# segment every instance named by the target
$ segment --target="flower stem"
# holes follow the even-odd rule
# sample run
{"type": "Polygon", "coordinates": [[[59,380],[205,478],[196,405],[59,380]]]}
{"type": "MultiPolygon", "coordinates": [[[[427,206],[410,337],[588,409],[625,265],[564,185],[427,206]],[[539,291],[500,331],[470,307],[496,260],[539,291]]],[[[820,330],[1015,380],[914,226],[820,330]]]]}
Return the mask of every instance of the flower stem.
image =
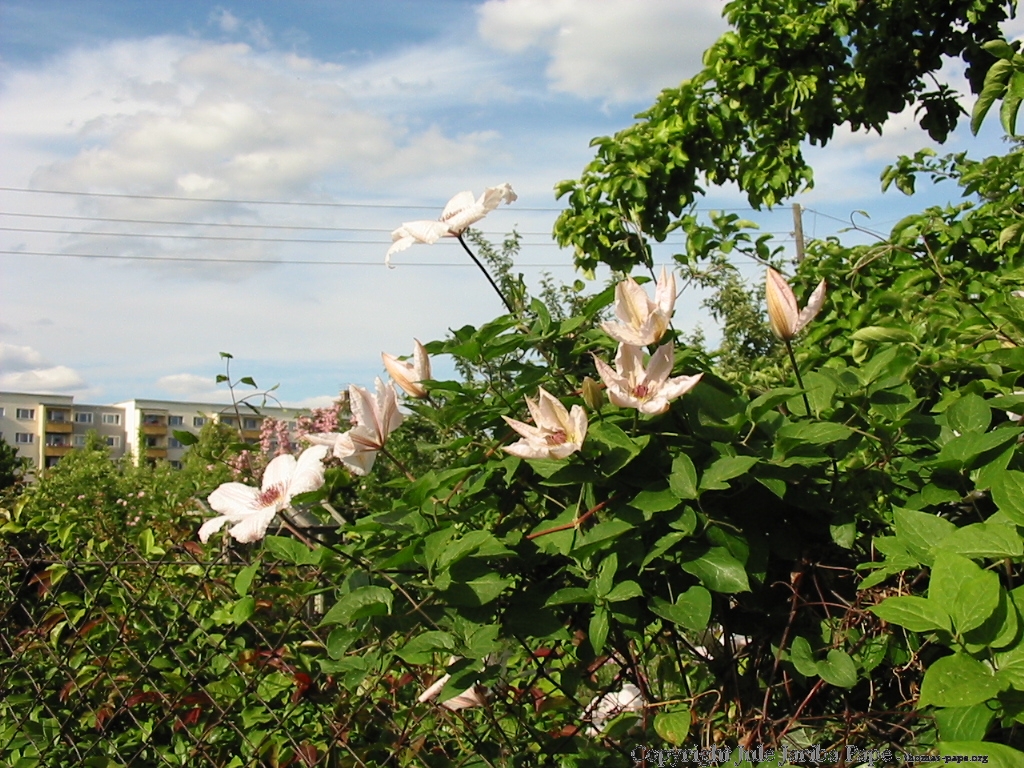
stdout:
{"type": "Polygon", "coordinates": [[[379,450],[385,456],[403,473],[410,482],[416,482],[417,478],[408,470],[402,462],[389,451],[385,447],[381,446],[379,450]]]}
{"type": "Polygon", "coordinates": [[[499,296],[510,314],[515,315],[515,312],[511,304],[484,266],[469,247],[460,233],[456,237],[464,249],[484,275],[492,287],[499,296]]]}
{"type": "Polygon", "coordinates": [[[798,385],[802,391],[801,393],[805,407],[807,416],[811,417],[811,410],[798,365],[790,342],[787,338],[784,342],[791,362],[798,385]]]}

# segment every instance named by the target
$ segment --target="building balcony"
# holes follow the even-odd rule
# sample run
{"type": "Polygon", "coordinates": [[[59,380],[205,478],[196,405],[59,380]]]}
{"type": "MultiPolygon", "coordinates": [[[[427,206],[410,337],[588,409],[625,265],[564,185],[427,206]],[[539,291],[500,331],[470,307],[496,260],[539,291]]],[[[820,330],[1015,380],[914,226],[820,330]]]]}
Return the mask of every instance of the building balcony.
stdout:
{"type": "Polygon", "coordinates": [[[258,442],[261,435],[261,430],[257,429],[245,429],[241,430],[242,441],[248,442],[253,441],[258,442]]]}
{"type": "Polygon", "coordinates": [[[141,426],[142,433],[146,435],[166,435],[168,428],[166,424],[156,423],[143,423],[141,426]]]}
{"type": "Polygon", "coordinates": [[[69,420],[47,420],[45,426],[45,431],[51,433],[69,434],[73,432],[73,423],[69,420]]]}
{"type": "Polygon", "coordinates": [[[168,454],[167,448],[157,447],[146,447],[146,458],[153,459],[166,459],[168,454]]]}
{"type": "Polygon", "coordinates": [[[73,450],[73,446],[69,444],[65,445],[44,445],[44,457],[63,457],[73,450]]]}

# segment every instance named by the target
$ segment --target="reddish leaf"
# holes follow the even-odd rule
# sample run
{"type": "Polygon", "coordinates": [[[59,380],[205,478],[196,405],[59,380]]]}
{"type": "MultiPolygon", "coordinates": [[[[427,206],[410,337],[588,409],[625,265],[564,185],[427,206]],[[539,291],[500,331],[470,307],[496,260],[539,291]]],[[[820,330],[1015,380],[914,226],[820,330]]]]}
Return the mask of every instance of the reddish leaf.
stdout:
{"type": "Polygon", "coordinates": [[[318,761],[319,757],[317,748],[307,742],[306,742],[298,747],[297,752],[299,757],[305,765],[310,766],[315,765],[318,761]]]}
{"type": "Polygon", "coordinates": [[[182,544],[183,548],[196,559],[202,559],[205,555],[203,547],[198,541],[187,541],[182,544]]]}
{"type": "Polygon", "coordinates": [[[66,702],[72,692],[77,689],[76,681],[72,680],[66,683],[61,689],[58,696],[61,702],[66,702]]]}
{"type": "Polygon", "coordinates": [[[96,724],[96,728],[98,731],[102,731],[107,720],[112,716],[113,712],[109,705],[104,705],[95,710],[96,724]]]}
{"type": "Polygon", "coordinates": [[[125,703],[129,709],[141,704],[156,703],[162,700],[162,695],[156,691],[146,691],[144,692],[138,692],[128,697],[125,703]]]}
{"type": "Polygon", "coordinates": [[[97,626],[103,623],[103,619],[98,618],[90,621],[85,624],[79,629],[77,633],[79,637],[83,637],[89,633],[93,629],[97,626]]]}
{"type": "Polygon", "coordinates": [[[202,708],[196,707],[178,719],[173,727],[173,731],[178,731],[184,728],[190,728],[197,723],[202,713],[202,708]]]}
{"type": "Polygon", "coordinates": [[[52,574],[48,569],[34,573],[33,574],[29,583],[35,583],[37,587],[37,593],[39,597],[43,597],[50,591],[52,574]]]}
{"type": "Polygon", "coordinates": [[[296,684],[296,689],[293,693],[291,699],[292,704],[297,703],[306,693],[312,685],[312,678],[306,673],[299,672],[294,675],[294,679],[296,684]]]}

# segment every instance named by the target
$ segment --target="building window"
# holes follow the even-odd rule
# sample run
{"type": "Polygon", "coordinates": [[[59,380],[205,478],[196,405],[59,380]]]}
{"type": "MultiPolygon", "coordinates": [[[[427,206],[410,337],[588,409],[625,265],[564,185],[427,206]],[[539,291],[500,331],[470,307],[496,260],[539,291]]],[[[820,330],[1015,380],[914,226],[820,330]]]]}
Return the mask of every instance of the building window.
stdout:
{"type": "Polygon", "coordinates": [[[158,448],[162,447],[160,444],[160,438],[156,436],[146,436],[146,440],[145,440],[147,448],[158,448]]]}
{"type": "Polygon", "coordinates": [[[107,425],[120,425],[121,421],[121,415],[116,413],[104,413],[101,418],[102,424],[107,425]]]}
{"type": "Polygon", "coordinates": [[[193,423],[194,427],[200,427],[204,426],[207,421],[207,417],[197,416],[193,418],[193,423]]]}
{"type": "Polygon", "coordinates": [[[52,447],[67,447],[69,443],[66,436],[62,434],[46,434],[45,445],[52,447]]]}
{"type": "Polygon", "coordinates": [[[121,440],[120,436],[105,436],[106,446],[117,448],[121,446],[121,440]]]}
{"type": "Polygon", "coordinates": [[[47,420],[51,422],[63,422],[67,421],[67,412],[63,410],[47,409],[47,420]]]}
{"type": "Polygon", "coordinates": [[[182,469],[183,465],[181,461],[173,460],[169,461],[169,463],[172,468],[178,470],[182,469]]]}
{"type": "Polygon", "coordinates": [[[81,448],[86,446],[87,440],[87,435],[73,435],[73,446],[77,448],[81,448]]]}
{"type": "Polygon", "coordinates": [[[161,416],[157,414],[145,414],[142,419],[142,423],[146,425],[163,425],[163,421],[161,416]]]}
{"type": "Polygon", "coordinates": [[[249,430],[259,429],[261,420],[256,418],[243,418],[243,428],[249,430]]]}
{"type": "Polygon", "coordinates": [[[0,407],[0,417],[4,417],[5,413],[5,411],[3,407],[0,407]]]}
{"type": "Polygon", "coordinates": [[[185,447],[180,441],[173,437],[169,437],[168,440],[168,447],[172,449],[179,449],[185,447]]]}
{"type": "Polygon", "coordinates": [[[297,425],[296,421],[288,421],[287,424],[287,428],[288,430],[293,432],[297,429],[297,425]]]}
{"type": "Polygon", "coordinates": [[[227,416],[221,416],[220,422],[225,425],[233,427],[237,425],[235,417],[227,416]]]}
{"type": "Polygon", "coordinates": [[[15,442],[23,444],[30,444],[34,442],[34,434],[30,433],[15,433],[15,442]]]}
{"type": "Polygon", "coordinates": [[[93,422],[94,414],[90,412],[84,412],[76,411],[74,414],[74,422],[82,424],[92,424],[93,422]]]}
{"type": "Polygon", "coordinates": [[[168,422],[169,426],[183,426],[183,417],[179,415],[172,415],[168,417],[168,422]]]}
{"type": "Polygon", "coordinates": [[[17,419],[26,420],[31,420],[35,419],[35,409],[20,408],[16,408],[16,415],[17,419]]]}

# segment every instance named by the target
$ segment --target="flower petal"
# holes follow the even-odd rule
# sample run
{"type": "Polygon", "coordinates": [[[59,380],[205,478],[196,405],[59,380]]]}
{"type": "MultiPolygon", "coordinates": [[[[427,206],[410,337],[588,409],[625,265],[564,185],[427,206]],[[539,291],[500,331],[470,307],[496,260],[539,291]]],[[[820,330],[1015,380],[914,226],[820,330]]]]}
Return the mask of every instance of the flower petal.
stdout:
{"type": "Polygon", "coordinates": [[[800,312],[796,322],[795,332],[799,332],[811,321],[815,318],[822,308],[825,299],[826,291],[826,283],[822,279],[813,292],[805,308],[800,312]]]}
{"type": "Polygon", "coordinates": [[[387,252],[385,262],[390,268],[390,259],[393,254],[404,250],[416,243],[432,244],[449,233],[447,225],[438,221],[420,220],[422,221],[407,222],[392,232],[392,245],[387,252]]]}
{"type": "Polygon", "coordinates": [[[255,511],[229,529],[228,533],[241,543],[252,543],[263,538],[270,524],[278,513],[275,507],[269,507],[255,511]]]}
{"type": "Polygon", "coordinates": [[[655,305],[666,315],[666,320],[670,320],[674,312],[674,305],[677,297],[676,288],[676,283],[674,270],[670,272],[663,265],[661,273],[656,283],[655,298],[655,305]]]}
{"type": "Polygon", "coordinates": [[[773,332],[777,337],[783,340],[791,340],[796,332],[796,325],[799,313],[796,299],[786,280],[774,269],[768,268],[766,276],[766,301],[770,325],[773,332]]]}
{"type": "Polygon", "coordinates": [[[206,543],[211,535],[217,532],[226,524],[232,520],[226,515],[221,515],[205,521],[199,530],[198,535],[201,542],[206,543]]]}
{"type": "Polygon", "coordinates": [[[323,462],[329,452],[327,446],[318,445],[306,449],[300,456],[289,482],[287,490],[287,499],[290,503],[291,498],[299,494],[317,490],[325,483],[325,471],[323,462]]]}
{"type": "Polygon", "coordinates": [[[221,485],[209,495],[207,501],[211,508],[233,521],[241,519],[252,512],[256,507],[259,491],[249,486],[236,482],[229,482],[221,485]]]}
{"type": "Polygon", "coordinates": [[[264,491],[272,486],[277,485],[287,488],[288,483],[295,471],[297,463],[295,457],[290,454],[283,454],[274,458],[267,466],[264,472],[261,486],[264,491]]]}

